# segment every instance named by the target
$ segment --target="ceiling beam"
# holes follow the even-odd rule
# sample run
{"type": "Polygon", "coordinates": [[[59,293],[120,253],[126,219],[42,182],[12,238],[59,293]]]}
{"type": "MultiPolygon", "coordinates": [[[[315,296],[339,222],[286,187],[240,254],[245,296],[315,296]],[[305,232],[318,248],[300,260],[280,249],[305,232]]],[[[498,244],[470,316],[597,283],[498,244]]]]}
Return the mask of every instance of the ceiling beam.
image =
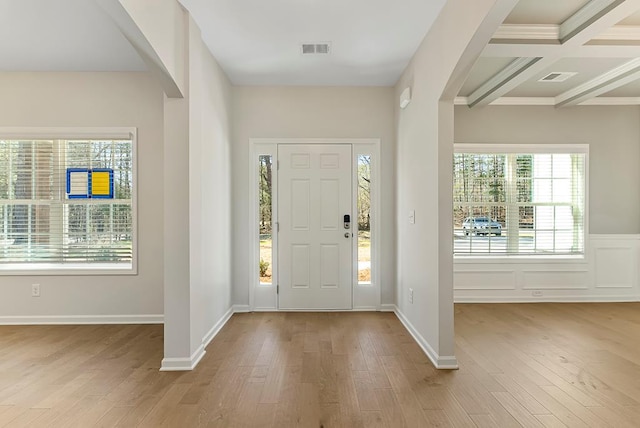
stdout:
{"type": "Polygon", "coordinates": [[[556,97],[556,107],[567,106],[574,106],[623,86],[636,80],[640,77],[640,58],[636,58],[587,82],[569,90],[561,94],[556,97]]]}
{"type": "Polygon", "coordinates": [[[577,47],[573,49],[566,49],[562,46],[556,45],[520,44],[508,43],[488,44],[483,51],[482,56],[487,57],[501,58],[561,56],[564,58],[635,58],[640,57],[640,45],[621,45],[599,44],[591,44],[577,47]]]}
{"type": "Polygon", "coordinates": [[[131,44],[140,56],[151,73],[157,77],[166,95],[170,98],[184,98],[182,85],[177,80],[172,72],[168,69],[163,60],[148,38],[143,32],[121,1],[117,0],[95,0],[96,2],[113,21],[123,35],[131,44]]]}
{"type": "MultiPolygon", "coordinates": [[[[502,97],[491,103],[491,106],[556,106],[556,101],[555,97],[502,97]]],[[[596,97],[584,101],[579,105],[584,106],[619,106],[640,105],[640,97],[596,97]]],[[[468,97],[456,97],[454,101],[454,105],[468,106],[468,97]]]]}
{"type": "Polygon", "coordinates": [[[569,52],[577,49],[639,9],[640,9],[640,0],[591,0],[590,2],[559,26],[559,34],[561,45],[553,54],[542,57],[526,57],[517,59],[478,88],[469,97],[470,107],[487,105],[506,94],[550,66],[569,52]],[[513,64],[520,64],[519,68],[514,73],[513,64]]]}
{"type": "Polygon", "coordinates": [[[472,93],[468,96],[468,105],[472,107],[482,102],[497,90],[504,87],[506,83],[514,79],[519,75],[524,72],[538,62],[542,58],[538,57],[534,57],[530,58],[518,58],[513,61],[506,67],[498,73],[488,80],[472,93]]]}
{"type": "MultiPolygon", "coordinates": [[[[517,44],[556,45],[560,45],[560,36],[561,26],[550,24],[502,24],[492,36],[491,43],[499,45],[502,44],[517,44]]],[[[593,40],[604,41],[636,41],[640,40],[640,26],[630,25],[616,25],[593,37],[593,40]]]]}
{"type": "MultiPolygon", "coordinates": [[[[584,31],[593,33],[593,27],[600,19],[604,17],[610,12],[625,2],[625,0],[591,0],[584,6],[560,25],[559,34],[560,44],[564,44],[584,31]]],[[[621,20],[617,20],[606,27],[609,28],[621,20]]]]}
{"type": "Polygon", "coordinates": [[[560,26],[552,24],[502,24],[494,34],[492,38],[492,42],[495,43],[502,40],[515,41],[523,41],[534,40],[539,42],[546,41],[551,41],[559,45],[560,33],[560,26]]]}
{"type": "Polygon", "coordinates": [[[493,6],[483,19],[459,60],[454,70],[451,75],[440,100],[453,99],[460,90],[474,65],[481,54],[484,48],[491,39],[492,35],[513,9],[519,0],[501,0],[495,2],[493,6]]]}

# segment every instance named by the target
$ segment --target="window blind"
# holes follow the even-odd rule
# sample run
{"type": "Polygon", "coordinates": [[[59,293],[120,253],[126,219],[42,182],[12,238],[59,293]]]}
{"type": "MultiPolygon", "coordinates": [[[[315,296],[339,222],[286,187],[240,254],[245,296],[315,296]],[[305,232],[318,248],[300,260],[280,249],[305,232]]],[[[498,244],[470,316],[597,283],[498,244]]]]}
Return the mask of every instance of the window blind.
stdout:
{"type": "Polygon", "coordinates": [[[0,140],[0,264],[102,264],[123,264],[131,266],[133,259],[133,225],[132,210],[133,168],[133,139],[111,140],[93,139],[17,140],[0,140]],[[107,168],[113,170],[113,198],[99,199],[95,198],[69,199],[66,193],[67,168],[107,168]]]}
{"type": "Polygon", "coordinates": [[[571,255],[584,254],[585,212],[586,154],[581,152],[564,152],[542,153],[537,151],[526,153],[492,153],[454,153],[454,254],[571,255]]]}

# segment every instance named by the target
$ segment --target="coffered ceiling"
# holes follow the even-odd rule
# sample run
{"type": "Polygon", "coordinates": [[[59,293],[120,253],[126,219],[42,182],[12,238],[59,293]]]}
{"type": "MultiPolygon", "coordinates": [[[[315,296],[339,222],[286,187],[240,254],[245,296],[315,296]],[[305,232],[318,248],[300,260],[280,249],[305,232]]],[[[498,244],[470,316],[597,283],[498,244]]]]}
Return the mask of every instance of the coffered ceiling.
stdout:
{"type": "Polygon", "coordinates": [[[521,0],[497,31],[472,70],[456,101],[473,107],[491,104],[568,106],[587,104],[640,104],[640,0],[521,0]],[[561,78],[555,81],[551,78],[557,74],[561,78]],[[549,75],[550,81],[539,81],[549,75]]]}

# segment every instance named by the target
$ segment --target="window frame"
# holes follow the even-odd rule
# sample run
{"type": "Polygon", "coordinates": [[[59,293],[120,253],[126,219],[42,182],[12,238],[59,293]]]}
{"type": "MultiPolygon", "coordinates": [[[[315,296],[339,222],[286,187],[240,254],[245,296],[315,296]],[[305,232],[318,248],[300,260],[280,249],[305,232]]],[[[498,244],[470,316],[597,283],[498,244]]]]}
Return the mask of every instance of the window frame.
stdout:
{"type": "MultiPolygon", "coordinates": [[[[522,144],[506,143],[502,144],[490,143],[454,143],[454,154],[468,153],[473,154],[584,154],[584,205],[583,250],[582,254],[516,254],[494,253],[459,254],[453,253],[454,263],[478,263],[479,261],[491,263],[564,263],[568,261],[580,263],[587,263],[589,258],[589,182],[590,178],[589,163],[589,145],[580,143],[559,144],[539,143],[528,143],[522,144]]],[[[452,223],[452,233],[454,228],[452,223]]]]}
{"type": "Polygon", "coordinates": [[[26,128],[16,127],[0,127],[0,139],[7,140],[74,140],[79,139],[96,140],[103,139],[107,140],[128,139],[132,140],[132,185],[131,204],[132,226],[132,259],[131,264],[87,263],[16,263],[0,264],[0,276],[46,276],[62,275],[66,276],[117,275],[138,275],[138,235],[137,190],[138,186],[137,159],[137,128],[133,127],[30,127],[26,128]]]}

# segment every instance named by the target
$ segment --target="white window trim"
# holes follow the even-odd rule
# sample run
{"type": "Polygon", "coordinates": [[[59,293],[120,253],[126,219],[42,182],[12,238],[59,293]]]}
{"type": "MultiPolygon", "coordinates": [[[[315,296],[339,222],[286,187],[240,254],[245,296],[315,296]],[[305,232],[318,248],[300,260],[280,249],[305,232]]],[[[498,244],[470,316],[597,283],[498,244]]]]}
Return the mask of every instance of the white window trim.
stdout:
{"type": "MultiPolygon", "coordinates": [[[[272,284],[259,284],[259,232],[257,227],[259,220],[259,213],[257,187],[258,155],[271,155],[273,164],[276,165],[273,176],[272,213],[273,228],[278,218],[277,205],[277,196],[278,177],[277,164],[278,160],[277,149],[278,144],[352,144],[352,191],[357,191],[357,158],[359,154],[372,156],[371,175],[372,181],[379,184],[372,186],[371,223],[371,283],[358,284],[357,251],[357,239],[352,240],[354,244],[353,254],[352,305],[356,306],[356,294],[359,288],[373,291],[376,295],[376,311],[381,308],[381,296],[379,246],[381,232],[380,227],[380,163],[380,139],[336,139],[258,138],[252,138],[248,141],[250,145],[249,168],[249,232],[249,250],[250,254],[248,258],[249,286],[249,311],[264,309],[255,307],[255,297],[256,291],[259,287],[270,288],[275,296],[276,308],[266,308],[272,310],[277,310],[278,298],[276,292],[278,273],[278,262],[277,258],[278,246],[277,233],[272,236],[272,284]]],[[[352,211],[357,213],[357,199],[354,195],[352,211]]]]}
{"type": "Polygon", "coordinates": [[[580,153],[585,154],[585,203],[584,226],[584,253],[579,255],[534,255],[514,254],[510,255],[502,254],[453,254],[454,263],[469,264],[477,263],[490,264],[542,264],[565,263],[588,264],[590,259],[589,220],[590,207],[589,202],[589,184],[590,180],[589,163],[589,145],[580,143],[570,144],[548,144],[544,143],[534,144],[459,143],[454,143],[454,154],[460,153],[499,154],[522,153],[533,154],[580,153]]]}
{"type": "MultiPolygon", "coordinates": [[[[358,254],[358,236],[356,235],[352,241],[353,245],[352,251],[353,257],[354,274],[353,281],[354,286],[364,287],[368,288],[373,287],[380,291],[379,270],[379,244],[380,232],[378,227],[380,208],[379,201],[380,172],[379,167],[380,163],[378,145],[368,143],[352,144],[352,164],[353,201],[352,212],[357,220],[358,206],[357,207],[359,187],[358,182],[358,157],[361,155],[370,156],[371,179],[372,183],[370,195],[371,200],[370,205],[371,218],[370,222],[371,240],[370,247],[371,269],[371,282],[359,283],[358,254]]],[[[351,221],[355,225],[354,230],[359,233],[358,225],[358,221],[351,221]]]]}
{"type": "Polygon", "coordinates": [[[35,140],[44,139],[60,140],[69,139],[132,139],[132,145],[132,218],[132,264],[102,264],[98,263],[86,264],[71,263],[65,264],[44,263],[40,264],[26,263],[16,263],[0,265],[0,275],[13,276],[52,276],[56,275],[67,276],[116,275],[138,275],[137,189],[138,185],[137,166],[137,127],[29,127],[25,128],[19,127],[0,127],[0,139],[10,140],[15,139],[31,139],[35,140]]]}
{"type": "Polygon", "coordinates": [[[271,292],[276,293],[278,269],[278,256],[277,252],[278,238],[278,234],[273,232],[277,227],[276,221],[277,217],[277,195],[278,183],[277,164],[278,160],[277,153],[277,144],[267,140],[251,141],[251,146],[249,164],[249,187],[250,185],[249,195],[250,199],[249,204],[250,210],[249,221],[250,255],[248,260],[250,264],[249,269],[250,280],[249,301],[249,306],[251,311],[255,310],[255,298],[256,288],[271,289],[271,292]],[[259,231],[257,226],[259,223],[259,206],[257,185],[258,181],[259,155],[271,156],[272,164],[272,193],[271,197],[272,205],[272,258],[271,262],[272,276],[272,282],[269,284],[259,282],[259,264],[260,256],[259,231]]]}

